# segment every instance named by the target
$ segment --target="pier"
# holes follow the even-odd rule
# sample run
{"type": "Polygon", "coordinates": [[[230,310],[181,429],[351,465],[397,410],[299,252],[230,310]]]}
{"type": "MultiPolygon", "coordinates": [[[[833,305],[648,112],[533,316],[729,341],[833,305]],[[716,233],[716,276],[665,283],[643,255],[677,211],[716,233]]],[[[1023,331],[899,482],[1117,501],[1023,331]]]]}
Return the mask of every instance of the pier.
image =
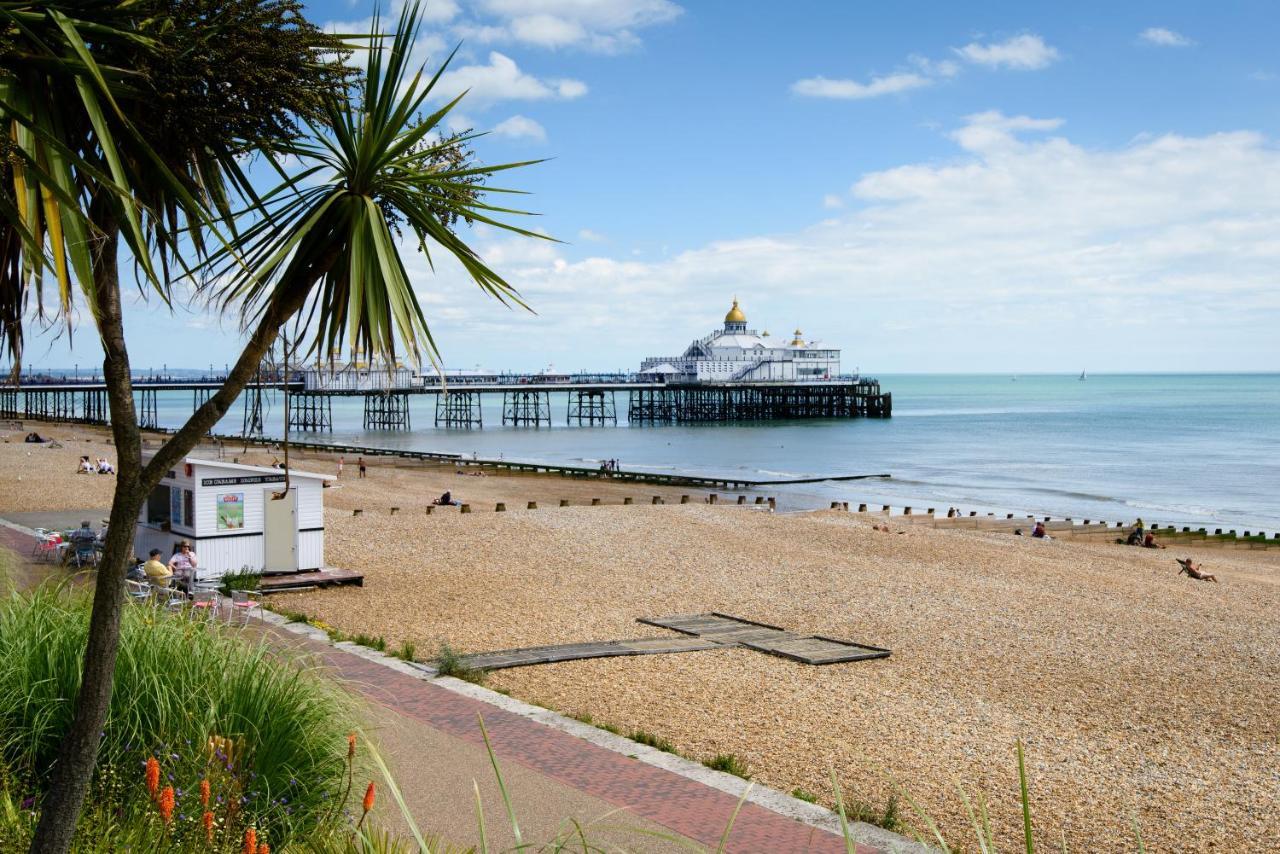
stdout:
{"type": "MultiPolygon", "coordinates": [[[[441,383],[428,377],[391,378],[406,385],[383,381],[375,374],[362,384],[325,384],[308,371],[298,379],[254,382],[241,393],[243,436],[261,436],[264,422],[263,393],[274,390],[284,394],[285,417],[291,432],[325,432],[333,430],[332,401],[336,398],[363,398],[363,429],[373,431],[411,431],[411,401],[417,397],[434,397],[433,422],[438,428],[483,429],[483,396],[502,396],[502,425],[540,427],[552,425],[551,394],[566,394],[565,421],[570,426],[617,426],[620,406],[630,424],[647,425],[857,417],[888,418],[892,413],[892,397],[875,379],[855,377],[815,380],[676,382],[641,374],[595,375],[564,375],[550,379],[544,374],[506,374],[481,382],[441,383]]],[[[107,424],[106,386],[93,381],[0,386],[0,418],[107,424]]],[[[189,394],[193,413],[221,386],[217,378],[192,381],[141,381],[133,386],[139,425],[149,430],[159,427],[159,395],[189,394]]]]}

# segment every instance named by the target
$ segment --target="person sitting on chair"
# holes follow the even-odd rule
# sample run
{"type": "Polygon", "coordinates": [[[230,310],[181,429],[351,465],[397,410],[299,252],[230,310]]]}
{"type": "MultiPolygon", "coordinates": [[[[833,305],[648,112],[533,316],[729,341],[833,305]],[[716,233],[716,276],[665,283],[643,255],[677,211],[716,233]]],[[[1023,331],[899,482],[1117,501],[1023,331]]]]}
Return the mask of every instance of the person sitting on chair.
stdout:
{"type": "Polygon", "coordinates": [[[104,458],[98,458],[96,470],[98,474],[115,474],[115,470],[113,465],[109,461],[104,458]]]}
{"type": "Polygon", "coordinates": [[[148,581],[159,587],[168,587],[174,573],[170,567],[158,559],[162,552],[158,549],[152,549],[149,553],[149,558],[142,567],[148,581]]]}
{"type": "Polygon", "coordinates": [[[69,541],[75,545],[91,545],[97,541],[97,533],[93,530],[89,521],[86,520],[81,522],[81,526],[70,534],[69,541]]]}
{"type": "Polygon", "coordinates": [[[33,431],[24,438],[24,443],[44,443],[46,440],[39,435],[38,433],[33,431]]]}
{"type": "Polygon", "coordinates": [[[95,468],[88,455],[81,456],[77,473],[95,473],[95,468]]]}
{"type": "Polygon", "coordinates": [[[1215,575],[1203,572],[1203,565],[1194,563],[1190,557],[1183,559],[1175,559],[1181,568],[1178,574],[1186,573],[1190,577],[1197,580],[1211,581],[1217,583],[1218,581],[1215,575]]]}
{"type": "Polygon", "coordinates": [[[446,491],[438,498],[433,500],[433,505],[444,506],[452,506],[458,503],[453,500],[450,491],[446,491]]]}
{"type": "Polygon", "coordinates": [[[179,543],[178,548],[168,562],[168,567],[172,573],[189,579],[198,564],[197,557],[189,543],[184,540],[179,543]]]}

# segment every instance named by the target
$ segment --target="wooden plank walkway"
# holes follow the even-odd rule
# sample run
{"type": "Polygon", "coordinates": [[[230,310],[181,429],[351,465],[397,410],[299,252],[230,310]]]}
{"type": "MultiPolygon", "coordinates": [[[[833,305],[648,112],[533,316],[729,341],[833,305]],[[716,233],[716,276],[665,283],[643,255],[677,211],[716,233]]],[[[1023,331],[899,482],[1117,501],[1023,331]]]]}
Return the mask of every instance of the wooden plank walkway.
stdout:
{"type": "Polygon", "coordinates": [[[321,570],[316,570],[264,576],[259,581],[259,591],[264,594],[317,587],[348,585],[363,586],[363,574],[350,570],[335,568],[321,570]]]}
{"type": "Polygon", "coordinates": [[[582,659],[623,656],[675,653],[706,650],[720,647],[719,643],[691,638],[643,638],[639,639],[583,643],[512,649],[461,656],[460,661],[463,666],[475,670],[493,670],[582,659]]]}
{"type": "Polygon", "coordinates": [[[677,638],[648,638],[567,644],[493,651],[460,656],[459,663],[470,670],[490,670],[595,658],[688,652],[714,649],[745,648],[812,665],[821,665],[889,657],[890,650],[817,635],[799,635],[774,626],[717,613],[641,619],[637,622],[677,631],[686,637],[677,638]]]}

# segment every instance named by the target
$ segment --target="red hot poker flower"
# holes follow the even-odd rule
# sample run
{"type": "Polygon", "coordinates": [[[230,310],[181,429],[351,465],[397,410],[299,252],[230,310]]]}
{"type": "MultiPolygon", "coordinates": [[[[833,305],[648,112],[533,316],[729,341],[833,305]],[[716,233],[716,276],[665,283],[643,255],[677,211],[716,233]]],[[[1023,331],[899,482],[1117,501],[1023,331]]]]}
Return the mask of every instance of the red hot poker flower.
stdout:
{"type": "Polygon", "coordinates": [[[209,781],[203,778],[200,782],[200,802],[202,806],[207,806],[210,799],[211,790],[209,781]]]}
{"type": "Polygon", "coordinates": [[[154,800],[158,789],[160,769],[158,761],[153,757],[148,757],[146,764],[144,775],[144,782],[149,796],[154,800]]]}
{"type": "Polygon", "coordinates": [[[257,846],[257,839],[256,830],[252,827],[245,829],[242,854],[256,854],[257,846]]]}
{"type": "Polygon", "coordinates": [[[158,810],[163,821],[167,824],[171,823],[175,802],[175,798],[173,786],[166,786],[160,793],[158,803],[158,810]]]}

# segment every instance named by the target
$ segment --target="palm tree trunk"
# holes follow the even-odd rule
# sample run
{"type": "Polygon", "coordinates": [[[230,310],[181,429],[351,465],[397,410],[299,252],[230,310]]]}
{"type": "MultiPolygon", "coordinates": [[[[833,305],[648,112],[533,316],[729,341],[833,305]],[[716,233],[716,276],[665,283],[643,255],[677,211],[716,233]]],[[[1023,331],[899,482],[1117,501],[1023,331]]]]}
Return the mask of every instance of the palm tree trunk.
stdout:
{"type": "Polygon", "coordinates": [[[117,262],[119,229],[103,205],[94,205],[99,242],[93,259],[98,327],[104,353],[103,372],[110,409],[110,422],[118,457],[117,474],[107,538],[99,566],[81,680],[72,726],[64,737],[30,850],[34,852],[65,852],[70,846],[75,826],[92,776],[110,697],[118,648],[126,566],[131,553],[137,515],[147,494],[139,478],[141,472],[140,435],[134,407],[128,354],[124,339],[117,262]]]}
{"type": "Polygon", "coordinates": [[[99,566],[80,685],[72,724],[62,743],[30,850],[42,854],[65,854],[69,849],[92,777],[111,700],[113,679],[120,638],[120,622],[127,568],[132,562],[135,525],[144,502],[163,474],[188,453],[229,408],[255,372],[283,325],[302,307],[311,287],[338,255],[336,250],[322,263],[308,272],[314,277],[295,286],[270,303],[224,384],[144,466],[141,457],[141,436],[136,417],[127,348],[124,337],[117,263],[118,227],[109,214],[101,211],[95,221],[105,236],[94,260],[97,321],[104,354],[104,377],[110,409],[110,421],[119,460],[107,539],[99,566]]]}

